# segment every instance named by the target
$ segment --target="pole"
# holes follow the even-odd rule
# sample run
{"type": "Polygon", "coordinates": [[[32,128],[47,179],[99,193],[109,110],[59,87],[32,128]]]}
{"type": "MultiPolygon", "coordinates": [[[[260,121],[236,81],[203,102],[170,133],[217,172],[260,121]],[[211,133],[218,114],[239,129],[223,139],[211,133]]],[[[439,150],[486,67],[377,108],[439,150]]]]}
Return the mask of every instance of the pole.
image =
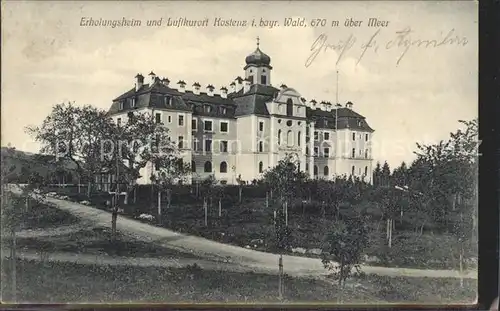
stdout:
{"type": "Polygon", "coordinates": [[[16,234],[14,228],[12,231],[12,248],[11,252],[12,256],[11,258],[12,262],[12,290],[12,300],[15,301],[17,300],[17,285],[16,280],[17,282],[16,260],[17,262],[16,249],[17,245],[16,244],[16,234]]]}
{"type": "Polygon", "coordinates": [[[278,291],[279,299],[282,300],[283,298],[283,259],[282,255],[281,253],[278,261],[279,271],[279,278],[278,291]]]}
{"type": "Polygon", "coordinates": [[[205,226],[207,226],[207,201],[205,197],[204,199],[204,218],[205,226]]]}
{"type": "Polygon", "coordinates": [[[286,201],[285,203],[285,223],[287,227],[288,225],[288,205],[286,201]]]}
{"type": "Polygon", "coordinates": [[[269,196],[267,191],[266,194],[266,210],[269,206],[269,196]]]}
{"type": "Polygon", "coordinates": [[[157,202],[158,216],[159,221],[161,218],[161,191],[162,190],[158,189],[157,198],[157,202]]]}
{"type": "Polygon", "coordinates": [[[339,148],[338,139],[339,134],[338,129],[338,107],[339,103],[338,94],[338,86],[339,74],[337,69],[336,74],[336,83],[337,81],[336,90],[336,95],[335,114],[335,146],[334,165],[334,169],[335,179],[338,174],[337,173],[338,151],[339,148]]]}
{"type": "Polygon", "coordinates": [[[219,199],[219,217],[221,217],[221,199],[219,199]]]}

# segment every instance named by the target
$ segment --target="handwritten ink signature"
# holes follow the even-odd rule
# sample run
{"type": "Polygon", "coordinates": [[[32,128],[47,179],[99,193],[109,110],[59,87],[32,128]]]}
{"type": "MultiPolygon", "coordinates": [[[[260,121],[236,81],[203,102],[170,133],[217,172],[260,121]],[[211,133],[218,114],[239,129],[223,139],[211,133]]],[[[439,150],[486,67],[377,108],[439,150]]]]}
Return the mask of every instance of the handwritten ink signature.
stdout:
{"type": "MultiPolygon", "coordinates": [[[[467,38],[456,35],[454,29],[449,30],[444,38],[436,39],[415,39],[411,36],[414,32],[409,26],[401,30],[395,32],[395,37],[380,45],[382,50],[393,50],[398,49],[403,50],[396,62],[398,66],[411,48],[437,48],[442,46],[451,45],[462,47],[468,44],[467,38]]],[[[305,63],[305,67],[309,67],[317,58],[320,53],[332,50],[338,52],[336,63],[337,65],[348,52],[353,49],[358,41],[357,37],[352,34],[348,36],[346,40],[340,40],[335,43],[329,43],[327,35],[323,33],[315,40],[310,49],[311,53],[305,63]]],[[[367,51],[371,49],[377,54],[379,50],[379,40],[381,29],[379,28],[372,34],[366,42],[360,45],[361,51],[356,64],[359,64],[364,57],[367,51]]]]}

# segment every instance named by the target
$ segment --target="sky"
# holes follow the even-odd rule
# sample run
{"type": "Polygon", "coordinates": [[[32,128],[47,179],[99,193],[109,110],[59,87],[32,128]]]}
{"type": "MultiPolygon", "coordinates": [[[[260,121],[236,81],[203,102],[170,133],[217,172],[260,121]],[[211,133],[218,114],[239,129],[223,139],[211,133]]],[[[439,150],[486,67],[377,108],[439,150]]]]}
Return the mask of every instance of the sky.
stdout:
{"type": "Polygon", "coordinates": [[[396,1],[385,2],[337,1],[199,2],[180,1],[172,2],[76,2],[42,1],[38,2],[2,1],[1,145],[10,144],[20,150],[36,152],[40,147],[24,130],[26,126],[39,125],[56,104],[71,101],[78,105],[91,105],[108,110],[112,100],[133,87],[136,73],[146,75],[151,71],[172,81],[185,80],[189,88],[195,81],[204,86],[211,84],[218,88],[229,85],[236,76],[244,76],[245,57],[255,50],[258,35],[261,50],[270,56],[273,69],[270,83],[277,87],[284,84],[295,89],[308,100],[336,102],[338,71],[338,95],[340,104],[352,101],[354,110],[364,116],[374,130],[373,155],[376,161],[387,161],[391,167],[414,160],[415,142],[433,143],[449,137],[449,133],[459,128],[458,120],[470,120],[478,116],[478,15],[477,2],[462,1],[426,2],[396,1]],[[143,21],[141,27],[80,27],[82,17],[97,19],[134,19],[143,21]],[[210,19],[207,27],[180,28],[163,26],[146,26],[146,20],[189,19],[210,19]],[[278,27],[214,27],[213,22],[217,17],[242,21],[278,21],[278,27]],[[447,37],[461,39],[437,46],[411,45],[406,52],[404,42],[419,40],[434,40],[441,42],[447,37]],[[284,18],[305,19],[307,26],[284,27],[284,18]],[[369,17],[388,22],[387,27],[368,27],[369,17]],[[307,63],[322,37],[326,43],[312,62],[307,63]],[[362,21],[361,26],[345,27],[345,20],[362,21]],[[310,21],[325,19],[326,26],[313,27],[310,21]],[[331,27],[333,21],[338,21],[338,26],[331,27]]]}

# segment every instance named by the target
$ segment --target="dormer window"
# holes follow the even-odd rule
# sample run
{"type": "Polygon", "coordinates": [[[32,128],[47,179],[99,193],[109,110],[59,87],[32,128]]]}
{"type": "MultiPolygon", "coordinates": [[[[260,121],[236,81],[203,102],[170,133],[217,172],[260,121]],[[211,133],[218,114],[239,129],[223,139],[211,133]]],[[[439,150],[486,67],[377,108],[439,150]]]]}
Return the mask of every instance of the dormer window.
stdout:
{"type": "Polygon", "coordinates": [[[124,108],[124,102],[122,101],[121,100],[118,104],[118,108],[119,110],[123,110],[124,108]]]}
{"type": "Polygon", "coordinates": [[[164,104],[168,106],[170,106],[172,104],[172,100],[171,96],[165,96],[164,99],[164,104]]]}
{"type": "Polygon", "coordinates": [[[130,106],[131,108],[135,108],[136,104],[136,102],[135,98],[131,98],[130,101],[130,106]]]}
{"type": "Polygon", "coordinates": [[[220,113],[224,115],[228,114],[227,113],[227,108],[225,107],[221,107],[220,109],[220,113]]]}
{"type": "Polygon", "coordinates": [[[328,126],[328,120],[326,119],[325,118],[324,123],[325,127],[328,126]]]}
{"type": "Polygon", "coordinates": [[[210,108],[213,108],[209,105],[205,105],[204,107],[204,111],[205,113],[209,113],[213,110],[210,108]]]}
{"type": "Polygon", "coordinates": [[[361,127],[362,125],[362,121],[360,120],[358,120],[358,126],[361,127]]]}

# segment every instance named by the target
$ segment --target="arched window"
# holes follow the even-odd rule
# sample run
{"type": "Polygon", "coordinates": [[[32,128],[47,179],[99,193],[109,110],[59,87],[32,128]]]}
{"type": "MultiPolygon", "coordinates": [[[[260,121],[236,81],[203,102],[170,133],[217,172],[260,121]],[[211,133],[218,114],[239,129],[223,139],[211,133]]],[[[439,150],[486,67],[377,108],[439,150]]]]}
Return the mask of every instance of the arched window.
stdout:
{"type": "Polygon", "coordinates": [[[259,152],[263,152],[263,142],[261,141],[259,141],[259,152]]]}
{"type": "Polygon", "coordinates": [[[366,176],[368,172],[368,168],[369,167],[365,166],[364,175],[366,176]]]}
{"type": "Polygon", "coordinates": [[[329,174],[329,170],[328,166],[325,166],[324,169],[324,176],[328,176],[329,174]]]}
{"type": "Polygon", "coordinates": [[[291,130],[290,129],[287,133],[287,145],[289,146],[293,146],[293,134],[291,130]]]}
{"type": "Polygon", "coordinates": [[[297,136],[298,140],[297,145],[300,146],[301,144],[301,132],[299,131],[297,136]]]}
{"type": "Polygon", "coordinates": [[[191,170],[192,172],[196,172],[196,163],[197,162],[193,161],[191,163],[191,170]]]}
{"type": "Polygon", "coordinates": [[[259,162],[259,173],[262,173],[263,171],[263,162],[261,162],[263,161],[259,162]]]}
{"type": "Polygon", "coordinates": [[[289,98],[287,101],[286,106],[286,112],[287,116],[292,116],[293,114],[293,104],[292,99],[289,98]]]}
{"type": "Polygon", "coordinates": [[[281,143],[281,130],[278,130],[278,145],[282,144],[281,143]]]}
{"type": "Polygon", "coordinates": [[[211,173],[212,171],[212,163],[210,161],[206,161],[204,165],[204,172],[211,173]]]}
{"type": "Polygon", "coordinates": [[[314,170],[313,168],[314,172],[313,172],[316,177],[318,174],[318,167],[315,165],[314,166],[314,170]]]}
{"type": "Polygon", "coordinates": [[[220,163],[220,172],[223,173],[227,173],[227,163],[224,161],[220,163]]]}
{"type": "Polygon", "coordinates": [[[365,157],[367,160],[368,156],[368,149],[365,149],[365,157]]]}
{"type": "Polygon", "coordinates": [[[309,153],[310,151],[308,146],[306,146],[306,156],[309,156],[309,153]]]}
{"type": "Polygon", "coordinates": [[[352,166],[351,176],[352,174],[354,177],[355,171],[355,166],[352,166]]]}
{"type": "Polygon", "coordinates": [[[308,172],[309,170],[309,165],[307,162],[305,165],[305,171],[308,172]]]}

